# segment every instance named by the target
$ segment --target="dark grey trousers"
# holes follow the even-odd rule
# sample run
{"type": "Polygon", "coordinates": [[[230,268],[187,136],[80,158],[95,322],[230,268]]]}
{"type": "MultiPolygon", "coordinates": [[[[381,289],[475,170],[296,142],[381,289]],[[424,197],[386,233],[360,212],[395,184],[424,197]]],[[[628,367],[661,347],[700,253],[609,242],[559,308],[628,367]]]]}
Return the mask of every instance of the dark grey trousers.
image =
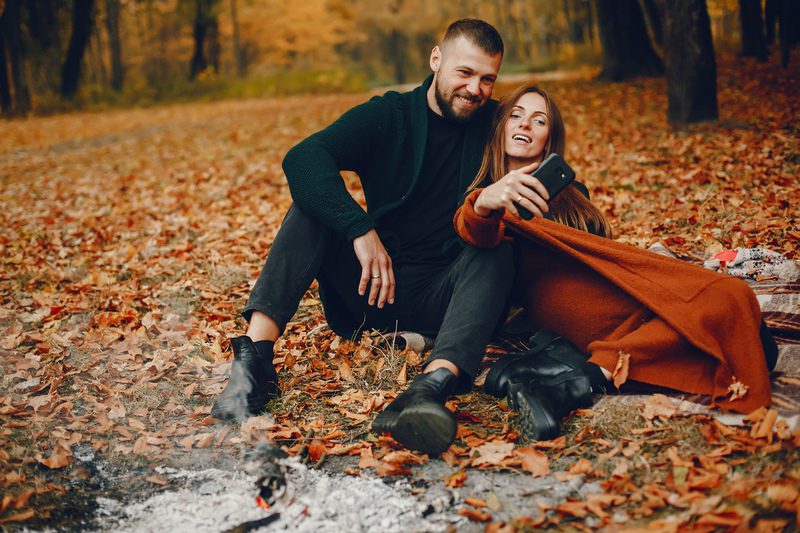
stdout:
{"type": "Polygon", "coordinates": [[[361,270],[351,243],[292,205],[284,220],[242,314],[249,321],[253,311],[257,310],[272,318],[282,331],[295,312],[304,294],[314,279],[318,279],[321,298],[329,326],[341,337],[356,338],[363,329],[415,331],[435,338],[435,345],[428,360],[443,359],[450,361],[467,375],[461,384],[467,388],[477,372],[487,343],[504,318],[514,275],[514,261],[512,246],[506,242],[494,249],[464,248],[449,265],[436,272],[422,285],[408,286],[404,280],[420,277],[409,275],[415,265],[394,264],[396,281],[395,304],[386,304],[382,310],[367,304],[368,295],[360,296],[357,291],[361,270]]]}

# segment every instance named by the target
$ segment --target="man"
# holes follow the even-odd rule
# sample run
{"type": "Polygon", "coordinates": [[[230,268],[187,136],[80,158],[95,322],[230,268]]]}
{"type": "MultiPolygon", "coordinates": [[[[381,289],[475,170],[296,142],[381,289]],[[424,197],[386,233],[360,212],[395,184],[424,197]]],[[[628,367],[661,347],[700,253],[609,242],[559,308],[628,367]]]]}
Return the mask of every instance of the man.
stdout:
{"type": "Polygon", "coordinates": [[[419,87],[407,93],[389,92],[353,108],[328,127],[300,142],[286,154],[283,164],[294,202],[280,229],[243,313],[250,323],[246,335],[232,340],[234,358],[230,381],[211,411],[216,418],[235,419],[260,412],[268,401],[280,394],[272,361],[272,348],[314,278],[319,281],[320,295],[330,327],[342,337],[356,337],[364,328],[413,330],[436,337],[435,345],[422,373],[374,422],[373,432],[387,432],[406,447],[431,454],[441,453],[451,445],[456,431],[455,417],[444,405],[448,395],[469,390],[486,345],[502,316],[513,278],[513,257],[509,244],[490,250],[466,247],[457,238],[452,223],[454,212],[478,169],[496,103],[490,98],[503,56],[503,41],[492,26],[480,20],[465,19],[454,22],[429,57],[433,74],[419,87]],[[348,194],[340,174],[342,170],[355,171],[360,177],[368,207],[367,213],[348,194]]]}

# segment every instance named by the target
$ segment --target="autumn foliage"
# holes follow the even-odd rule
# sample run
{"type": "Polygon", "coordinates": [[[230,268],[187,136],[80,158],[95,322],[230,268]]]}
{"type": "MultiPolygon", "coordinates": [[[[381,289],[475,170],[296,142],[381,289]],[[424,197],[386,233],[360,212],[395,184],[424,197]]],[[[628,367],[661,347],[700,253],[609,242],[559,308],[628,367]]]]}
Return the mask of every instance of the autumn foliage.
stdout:
{"type": "MultiPolygon", "coordinates": [[[[48,519],[78,466],[77,451],[89,449],[111,460],[138,460],[149,468],[198,449],[236,450],[266,437],[315,465],[332,456],[353,456],[349,474],[403,475],[430,458],[403,449],[389,437],[369,435],[370,422],[418,370],[419,355],[396,350],[375,332],[357,342],[336,338],[327,327],[314,287],[310,290],[276,351],[284,396],[271,404],[272,416],[254,417],[240,426],[217,425],[209,416],[210,406],[225,384],[231,356],[227,340],[245,330],[240,311],[291,199],[279,164],[291,145],[368,96],[364,94],[233,101],[92,114],[75,114],[4,123],[0,144],[0,333],[0,523],[48,519]]],[[[720,122],[675,131],[667,125],[664,80],[652,79],[612,85],[583,80],[543,82],[563,110],[568,128],[567,159],[592,191],[592,199],[610,216],[618,239],[641,247],[660,241],[687,258],[724,248],[762,245],[797,259],[800,242],[798,222],[800,145],[797,115],[800,75],[733,59],[719,61],[720,122]]],[[[515,523],[492,523],[496,502],[469,498],[457,512],[497,532],[567,523],[613,525],[623,509],[629,526],[705,531],[754,527],[766,531],[797,526],[800,509],[800,435],[767,409],[751,414],[742,427],[730,427],[706,415],[686,416],[662,395],[625,408],[627,424],[605,421],[603,406],[577,413],[564,436],[548,442],[521,442],[511,411],[479,391],[450,401],[460,420],[456,443],[442,457],[453,471],[439,483],[461,488],[473,469],[499,469],[534,478],[552,475],[564,481],[578,475],[599,482],[602,492],[552,506],[543,501],[521,511],[515,523]]]]}

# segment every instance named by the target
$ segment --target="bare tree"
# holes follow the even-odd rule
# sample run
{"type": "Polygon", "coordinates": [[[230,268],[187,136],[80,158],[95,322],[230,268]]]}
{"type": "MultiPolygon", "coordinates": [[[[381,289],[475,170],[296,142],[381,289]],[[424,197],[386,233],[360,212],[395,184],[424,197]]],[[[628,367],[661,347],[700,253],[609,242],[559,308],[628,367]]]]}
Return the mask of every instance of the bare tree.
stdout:
{"type": "Polygon", "coordinates": [[[111,85],[114,90],[118,92],[122,90],[124,78],[124,67],[122,58],[119,19],[120,11],[120,0],[105,0],[106,16],[106,26],[109,42],[111,65],[111,85]]]}
{"type": "Polygon", "coordinates": [[[600,37],[603,49],[603,67],[599,78],[611,81],[621,81],[638,76],[651,76],[663,74],[663,64],[653,49],[646,29],[642,10],[637,0],[595,0],[596,4],[600,37]]]}
{"type": "Polygon", "coordinates": [[[86,48],[88,44],[93,24],[93,14],[94,0],[74,0],[73,7],[73,24],[71,37],[62,71],[61,95],[67,98],[73,98],[77,92],[81,73],[81,66],[86,48]]]}
{"type": "Polygon", "coordinates": [[[235,58],[236,70],[238,76],[243,77],[246,75],[247,67],[246,57],[243,48],[241,44],[239,22],[237,4],[237,0],[230,0],[230,6],[232,26],[233,49],[235,58]]]}
{"type": "Polygon", "coordinates": [[[21,0],[7,0],[0,21],[0,38],[5,38],[5,44],[7,48],[11,70],[11,75],[13,87],[13,100],[9,94],[10,112],[19,115],[26,115],[31,109],[31,97],[23,60],[24,54],[21,32],[21,19],[20,14],[21,0]]]}
{"type": "Polygon", "coordinates": [[[682,0],[681,9],[675,9],[669,0],[659,0],[658,4],[660,9],[664,26],[665,54],[668,100],[668,118],[670,123],[679,124],[718,119],[716,76],[716,65],[711,34],[709,18],[705,0],[682,0]]]}
{"type": "Polygon", "coordinates": [[[196,78],[198,74],[211,66],[218,71],[219,65],[218,26],[216,11],[215,12],[217,0],[194,0],[194,21],[193,26],[194,50],[190,66],[190,79],[196,78]]]}
{"type": "Polygon", "coordinates": [[[742,44],[741,55],[745,57],[756,57],[758,61],[763,62],[767,60],[767,53],[761,5],[761,0],[739,0],[740,15],[741,37],[742,44]]]}

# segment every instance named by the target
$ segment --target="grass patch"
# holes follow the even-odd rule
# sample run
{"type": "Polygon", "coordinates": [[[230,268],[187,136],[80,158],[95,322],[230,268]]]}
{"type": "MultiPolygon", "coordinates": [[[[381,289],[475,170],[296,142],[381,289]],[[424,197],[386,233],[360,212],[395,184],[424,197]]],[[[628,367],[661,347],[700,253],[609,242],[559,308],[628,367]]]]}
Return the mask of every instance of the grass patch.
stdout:
{"type": "Polygon", "coordinates": [[[225,79],[215,76],[201,76],[195,80],[184,80],[178,79],[165,83],[151,85],[143,84],[127,87],[120,94],[105,87],[88,85],[83,87],[78,96],[72,100],[64,100],[58,94],[42,93],[37,97],[35,113],[40,116],[68,112],[78,109],[88,111],[100,111],[117,108],[146,107],[163,104],[257,98],[303,94],[350,93],[368,90],[368,83],[363,73],[342,69],[310,69],[284,72],[274,72],[242,79],[225,79]]]}

